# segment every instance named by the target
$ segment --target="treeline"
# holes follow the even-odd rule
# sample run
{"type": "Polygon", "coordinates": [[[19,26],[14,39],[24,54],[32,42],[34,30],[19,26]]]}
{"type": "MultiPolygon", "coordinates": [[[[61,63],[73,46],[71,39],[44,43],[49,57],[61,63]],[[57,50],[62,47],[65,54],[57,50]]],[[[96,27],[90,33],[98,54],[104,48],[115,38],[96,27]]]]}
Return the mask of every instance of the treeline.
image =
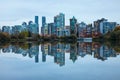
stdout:
{"type": "Polygon", "coordinates": [[[4,32],[0,32],[0,40],[1,42],[10,41],[10,37],[11,38],[9,34],[4,32]]]}
{"type": "Polygon", "coordinates": [[[22,32],[14,34],[10,34],[6,32],[0,32],[0,42],[4,42],[11,41],[12,42],[17,41],[21,42],[28,41],[38,41],[40,39],[40,35],[38,34],[34,34],[28,31],[22,31],[22,32]]]}
{"type": "Polygon", "coordinates": [[[104,35],[101,35],[96,38],[93,38],[93,41],[101,42],[108,41],[119,41],[120,39],[120,26],[118,26],[111,32],[107,31],[109,32],[104,35]]]}
{"type": "Polygon", "coordinates": [[[63,36],[59,37],[54,35],[50,36],[41,36],[41,41],[53,42],[57,41],[62,42],[67,42],[65,43],[70,42],[71,43],[72,42],[76,42],[77,41],[77,37],[75,35],[67,36],[63,36]]]}
{"type": "Polygon", "coordinates": [[[109,40],[119,41],[120,39],[120,26],[118,26],[113,30],[115,31],[109,32],[103,36],[104,39],[109,40]]]}
{"type": "Polygon", "coordinates": [[[22,32],[14,34],[10,34],[6,32],[0,32],[0,42],[9,42],[7,41],[14,42],[18,42],[33,41],[48,42],[53,42],[57,41],[62,42],[71,42],[69,43],[73,42],[76,42],[77,41],[77,37],[74,35],[69,36],[65,36],[59,37],[54,35],[50,36],[42,36],[38,34],[34,34],[28,31],[22,31],[22,32]]]}

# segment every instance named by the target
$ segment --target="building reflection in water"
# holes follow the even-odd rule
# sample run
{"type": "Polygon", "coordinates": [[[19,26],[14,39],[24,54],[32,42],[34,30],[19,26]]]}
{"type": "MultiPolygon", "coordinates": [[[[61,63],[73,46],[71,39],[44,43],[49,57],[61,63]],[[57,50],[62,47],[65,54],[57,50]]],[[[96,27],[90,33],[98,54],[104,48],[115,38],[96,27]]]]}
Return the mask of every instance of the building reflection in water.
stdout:
{"type": "Polygon", "coordinates": [[[73,62],[75,62],[78,58],[79,56],[83,58],[84,57],[87,55],[90,55],[94,57],[92,58],[96,58],[103,61],[108,59],[110,57],[116,57],[118,55],[116,51],[113,48],[109,47],[105,46],[107,45],[101,45],[98,43],[90,43],[78,42],[80,43],[70,44],[64,44],[60,43],[52,44],[48,43],[44,44],[41,44],[41,51],[39,49],[39,45],[36,45],[28,44],[28,48],[26,49],[20,48],[22,47],[10,45],[6,47],[2,47],[1,49],[2,53],[11,53],[20,54],[24,56],[24,57],[28,56],[30,58],[35,58],[35,62],[38,63],[39,61],[39,54],[41,53],[42,55],[42,62],[46,62],[46,56],[50,56],[54,58],[54,63],[58,64],[60,66],[64,66],[65,64],[65,53],[69,53],[70,57],[68,58],[73,62]]]}

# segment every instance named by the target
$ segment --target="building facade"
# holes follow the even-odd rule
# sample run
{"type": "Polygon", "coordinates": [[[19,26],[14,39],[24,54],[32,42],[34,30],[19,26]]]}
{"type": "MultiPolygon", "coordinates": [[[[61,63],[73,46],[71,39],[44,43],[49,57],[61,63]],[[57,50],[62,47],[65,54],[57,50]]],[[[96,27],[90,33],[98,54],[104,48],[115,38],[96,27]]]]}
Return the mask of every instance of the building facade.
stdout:
{"type": "Polygon", "coordinates": [[[65,15],[62,13],[60,13],[60,14],[54,17],[54,21],[56,29],[56,35],[60,37],[61,36],[63,36],[63,30],[65,26],[65,15]]]}
{"type": "Polygon", "coordinates": [[[77,37],[82,38],[85,36],[85,32],[86,30],[87,24],[83,22],[82,22],[78,24],[77,25],[77,33],[78,33],[77,37]]]}
{"type": "Polygon", "coordinates": [[[46,17],[44,16],[42,16],[42,25],[41,29],[41,33],[44,37],[44,30],[46,23],[46,17]]]}
{"type": "Polygon", "coordinates": [[[77,33],[77,26],[76,28],[77,24],[77,19],[73,16],[72,20],[71,18],[70,21],[70,35],[76,35],[77,33]]]}
{"type": "Polygon", "coordinates": [[[117,25],[117,23],[115,22],[101,22],[100,25],[100,30],[101,34],[107,34],[105,33],[110,32],[114,30],[117,25]]]}
{"type": "Polygon", "coordinates": [[[11,26],[3,26],[2,28],[2,32],[5,32],[11,34],[10,27],[11,26]]]}

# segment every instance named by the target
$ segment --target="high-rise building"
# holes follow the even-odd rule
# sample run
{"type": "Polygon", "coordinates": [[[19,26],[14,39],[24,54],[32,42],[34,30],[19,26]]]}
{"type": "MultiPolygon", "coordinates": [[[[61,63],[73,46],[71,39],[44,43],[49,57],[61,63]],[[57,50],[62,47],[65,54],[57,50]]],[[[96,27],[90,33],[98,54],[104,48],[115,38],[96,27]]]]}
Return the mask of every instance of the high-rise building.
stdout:
{"type": "Polygon", "coordinates": [[[14,25],[16,26],[12,26],[11,34],[12,33],[13,34],[17,34],[23,31],[23,27],[20,25],[14,25]]]}
{"type": "Polygon", "coordinates": [[[50,22],[49,24],[48,22],[48,35],[51,35],[51,27],[52,27],[50,22]]]}
{"type": "Polygon", "coordinates": [[[54,22],[57,28],[60,27],[64,27],[65,25],[65,15],[62,13],[60,13],[60,14],[54,17],[54,22]]]}
{"type": "Polygon", "coordinates": [[[2,32],[10,33],[10,26],[3,26],[2,28],[2,32]]]}
{"type": "Polygon", "coordinates": [[[41,34],[44,35],[44,30],[46,23],[46,17],[44,16],[42,16],[42,25],[41,30],[41,34]]]}
{"type": "Polygon", "coordinates": [[[22,27],[23,27],[27,28],[27,24],[28,23],[24,22],[22,23],[22,27]]]}
{"type": "Polygon", "coordinates": [[[63,31],[62,31],[65,26],[65,15],[62,13],[60,13],[60,14],[54,17],[54,21],[56,29],[56,32],[57,36],[63,36],[63,32],[62,34],[63,31]]]}
{"type": "Polygon", "coordinates": [[[48,23],[48,35],[51,35],[49,36],[53,35],[52,36],[55,35],[56,35],[56,28],[54,23],[48,23]]]}
{"type": "Polygon", "coordinates": [[[38,24],[34,23],[31,21],[30,20],[28,24],[29,30],[32,34],[33,33],[38,34],[38,24]]]}
{"type": "Polygon", "coordinates": [[[103,34],[107,34],[105,33],[110,32],[114,30],[117,25],[117,23],[115,22],[101,22],[100,25],[100,33],[103,34]]]}
{"type": "Polygon", "coordinates": [[[86,23],[82,22],[78,24],[77,23],[77,28],[78,36],[79,38],[83,38],[85,36],[86,28],[87,27],[86,23]]]}
{"type": "Polygon", "coordinates": [[[46,23],[46,17],[44,16],[42,16],[42,27],[44,27],[46,23]]]}
{"type": "Polygon", "coordinates": [[[63,34],[64,32],[64,36],[70,36],[70,26],[65,26],[64,29],[63,34]]]}
{"type": "Polygon", "coordinates": [[[56,30],[55,23],[50,23],[51,31],[51,35],[56,35],[56,30]]]}
{"type": "Polygon", "coordinates": [[[23,22],[22,24],[22,28],[23,30],[21,31],[27,31],[28,30],[28,26],[26,22],[23,22]]]}
{"type": "Polygon", "coordinates": [[[70,21],[70,34],[72,35],[76,35],[77,34],[76,25],[77,23],[77,19],[73,16],[72,20],[71,18],[70,21]]]}
{"type": "Polygon", "coordinates": [[[37,27],[36,26],[37,32],[35,32],[39,34],[39,17],[37,16],[35,16],[35,23],[37,27]]]}
{"type": "Polygon", "coordinates": [[[44,27],[44,36],[48,36],[48,24],[45,24],[44,27]]]}
{"type": "Polygon", "coordinates": [[[86,38],[91,37],[92,37],[92,24],[88,24],[86,28],[86,34],[85,32],[86,36],[84,37],[88,37],[86,38]]]}
{"type": "Polygon", "coordinates": [[[37,16],[35,16],[35,23],[38,24],[39,24],[39,17],[37,16]]]}
{"type": "Polygon", "coordinates": [[[95,32],[100,32],[100,23],[102,22],[106,22],[108,20],[104,18],[103,18],[101,19],[100,19],[96,21],[94,21],[94,26],[95,32]]]}

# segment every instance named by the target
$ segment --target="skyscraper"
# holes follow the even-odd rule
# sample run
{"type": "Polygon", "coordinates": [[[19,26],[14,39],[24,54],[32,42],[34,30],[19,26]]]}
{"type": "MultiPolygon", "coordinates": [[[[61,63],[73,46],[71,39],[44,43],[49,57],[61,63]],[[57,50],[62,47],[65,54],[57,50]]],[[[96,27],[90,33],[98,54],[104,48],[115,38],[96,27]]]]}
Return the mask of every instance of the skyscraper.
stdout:
{"type": "Polygon", "coordinates": [[[37,16],[35,16],[35,23],[38,24],[39,24],[39,17],[37,16]]]}
{"type": "Polygon", "coordinates": [[[35,16],[35,23],[37,27],[36,26],[37,32],[35,32],[39,34],[39,17],[37,16],[35,16]]]}
{"type": "Polygon", "coordinates": [[[106,22],[108,20],[104,18],[103,18],[101,19],[100,19],[96,21],[94,21],[94,26],[95,32],[98,32],[99,34],[100,30],[100,23],[102,22],[106,22]]]}
{"type": "Polygon", "coordinates": [[[41,30],[41,34],[44,35],[44,30],[46,23],[46,17],[44,16],[42,16],[42,25],[41,30]]]}
{"type": "Polygon", "coordinates": [[[42,16],[42,27],[44,27],[46,23],[46,17],[44,16],[42,16]]]}
{"type": "Polygon", "coordinates": [[[65,15],[62,13],[60,13],[60,14],[54,17],[54,21],[56,29],[56,32],[57,36],[63,36],[63,32],[62,34],[63,31],[62,31],[65,26],[65,15]]]}
{"type": "Polygon", "coordinates": [[[51,35],[51,30],[52,32],[51,27],[52,27],[50,22],[49,24],[48,22],[48,35],[51,35]]]}
{"type": "Polygon", "coordinates": [[[28,28],[31,33],[33,33],[38,34],[39,32],[39,26],[38,28],[39,25],[35,23],[34,23],[31,21],[29,21],[28,24],[28,28]]]}
{"type": "Polygon", "coordinates": [[[78,37],[81,38],[85,37],[86,27],[87,27],[86,23],[82,22],[78,24],[77,23],[77,27],[78,37]]]}
{"type": "Polygon", "coordinates": [[[54,23],[50,23],[51,29],[51,35],[56,35],[56,28],[54,23]]]}
{"type": "Polygon", "coordinates": [[[54,22],[57,28],[58,27],[64,27],[65,25],[65,15],[62,13],[60,13],[60,14],[54,17],[54,22]]]}
{"type": "Polygon", "coordinates": [[[85,38],[86,37],[89,38],[87,37],[92,37],[92,24],[88,24],[86,28],[85,38]]]}
{"type": "Polygon", "coordinates": [[[116,22],[101,22],[100,25],[100,33],[103,34],[107,34],[105,33],[110,32],[114,30],[117,24],[116,22]]]}
{"type": "Polygon", "coordinates": [[[72,20],[71,18],[70,21],[70,34],[72,35],[76,35],[77,30],[76,29],[77,19],[73,16],[72,20]]]}

